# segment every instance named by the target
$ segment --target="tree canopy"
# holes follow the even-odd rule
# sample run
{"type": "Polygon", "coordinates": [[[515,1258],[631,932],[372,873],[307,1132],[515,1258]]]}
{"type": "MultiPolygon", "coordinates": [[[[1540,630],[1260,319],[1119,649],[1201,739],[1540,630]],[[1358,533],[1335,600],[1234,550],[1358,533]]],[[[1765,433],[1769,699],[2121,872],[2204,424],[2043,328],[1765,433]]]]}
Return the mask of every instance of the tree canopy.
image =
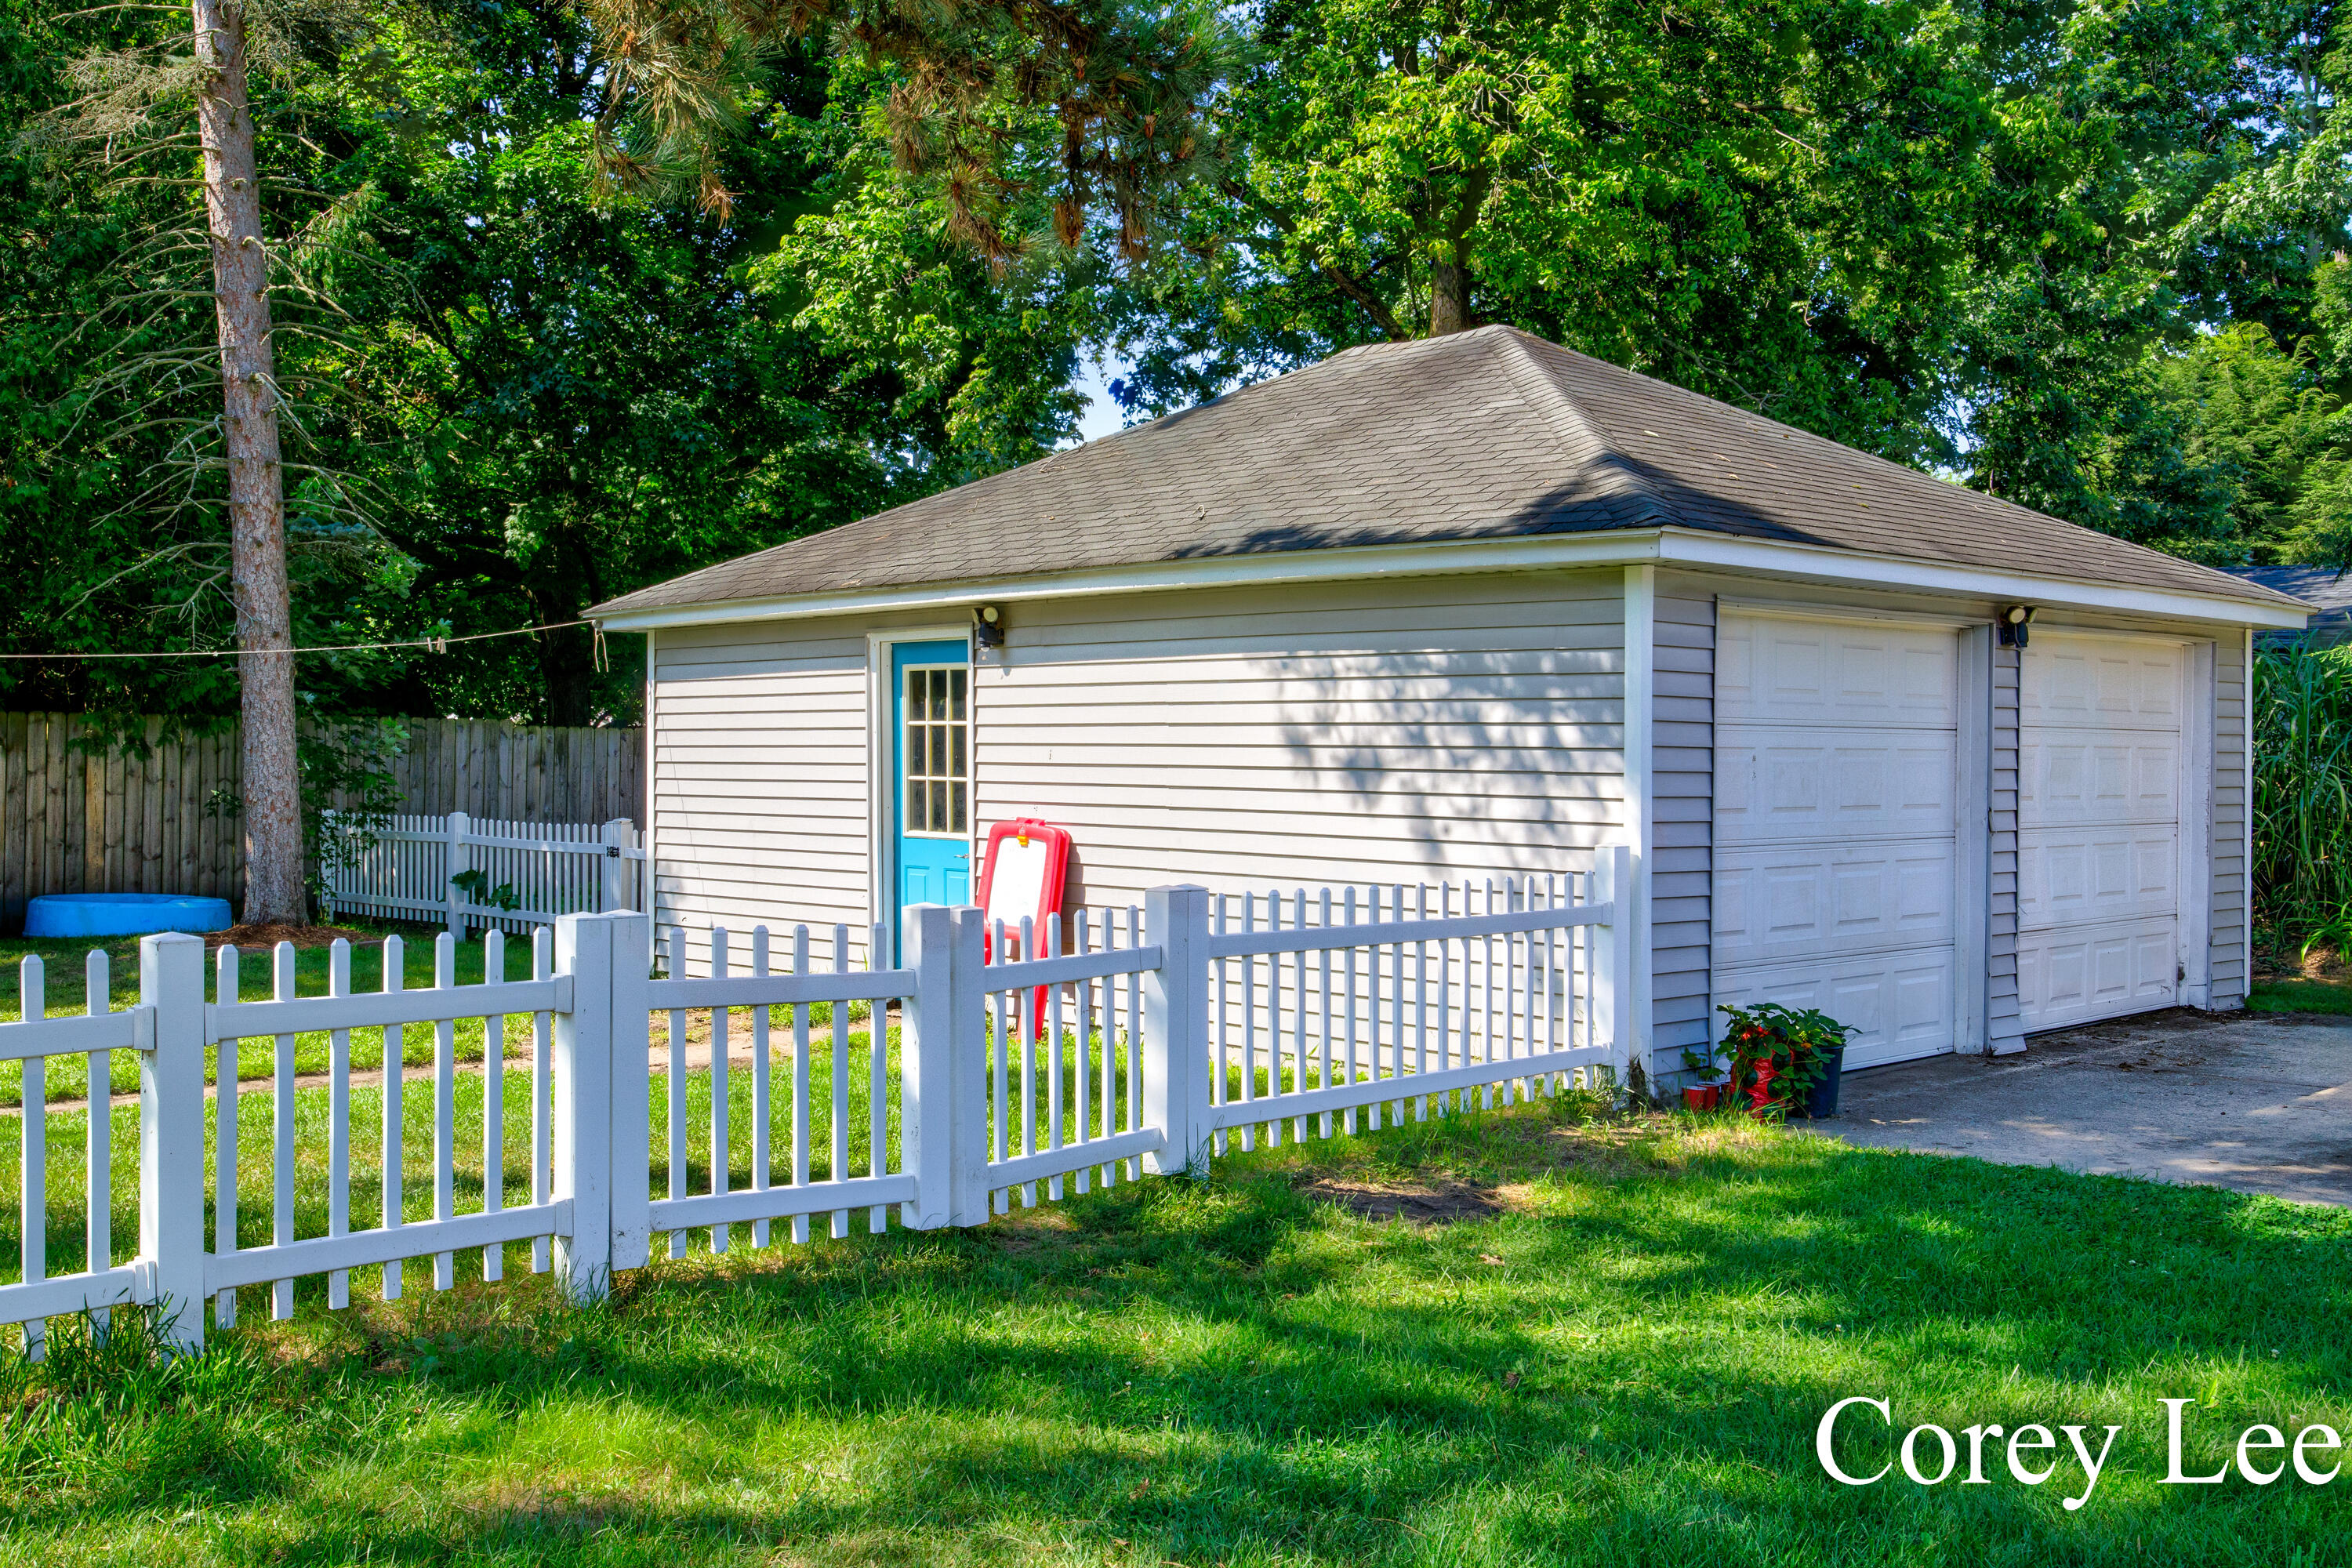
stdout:
{"type": "MultiPolygon", "coordinates": [[[[1094,355],[1124,367],[1114,391],[1139,418],[1366,342],[1500,321],[2105,531],[2208,561],[2352,560],[2352,134],[2334,7],[2269,0],[2138,0],[2131,6],[1790,0],[1268,0],[1243,11],[1114,0],[929,13],[855,6],[425,0],[375,10],[362,34],[314,26],[256,89],[266,205],[317,306],[280,344],[310,479],[289,486],[299,643],[407,641],[571,621],[591,602],[1042,455],[1075,432],[1076,367],[1094,355]]],[[[94,61],[142,41],[135,12],[58,19],[28,0],[0,0],[0,114],[16,131],[0,160],[0,526],[9,531],[0,641],[14,651],[225,647],[209,491],[172,488],[191,438],[170,356],[199,337],[210,305],[178,288],[168,245],[194,197],[183,183],[125,180],[39,132],[47,115],[107,84],[94,61]]],[[[455,712],[590,723],[634,715],[635,647],[601,669],[582,627],[524,638],[303,659],[305,699],[342,712],[455,712]]],[[[55,660],[0,671],[14,704],[219,715],[234,702],[226,663],[100,665],[55,660]]]]}
{"type": "MultiPolygon", "coordinates": [[[[330,390],[298,410],[318,465],[352,505],[310,510],[290,494],[299,642],[312,645],[448,637],[572,620],[595,600],[1045,453],[1071,432],[1081,400],[1068,390],[1085,324],[1077,268],[1005,272],[950,237],[940,198],[908,186],[874,141],[866,114],[889,84],[804,50],[771,51],[723,172],[734,196],[724,216],[606,189],[593,158],[604,73],[586,21],[563,6],[524,4],[394,10],[358,47],[270,81],[261,150],[288,233],[312,238],[331,328],[281,345],[287,375],[330,390]]],[[[13,220],[0,329],[9,468],[9,646],[26,650],[222,647],[228,626],[208,540],[218,521],[201,492],[155,491],[184,432],[151,416],[173,391],[157,364],[120,374],[146,347],[201,342],[203,300],[170,294],[144,314],[121,306],[163,286],[141,266],[190,199],[184,189],[113,180],[49,143],[20,139],[0,190],[13,220]]],[[[589,724],[634,711],[633,648],[599,671],[584,627],[417,653],[306,658],[306,690],[339,710],[473,713],[589,724]]],[[[0,671],[18,704],[218,713],[232,704],[234,681],[222,663],[86,664],[62,660],[0,671]]],[[[25,12],[4,36],[19,126],[68,94],[82,38],[60,38],[25,12]]]]}

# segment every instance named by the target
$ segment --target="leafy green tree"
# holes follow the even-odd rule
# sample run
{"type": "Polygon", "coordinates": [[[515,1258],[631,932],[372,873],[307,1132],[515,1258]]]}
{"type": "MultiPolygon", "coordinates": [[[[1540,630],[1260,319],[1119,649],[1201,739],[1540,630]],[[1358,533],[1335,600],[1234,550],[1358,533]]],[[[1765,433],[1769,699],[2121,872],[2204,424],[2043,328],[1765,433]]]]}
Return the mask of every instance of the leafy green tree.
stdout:
{"type": "Polygon", "coordinates": [[[2195,414],[2169,397],[2153,369],[2176,353],[2207,363],[2196,334],[2239,321],[2261,322],[2284,352],[2309,333],[2313,275],[2347,209],[2282,195],[2291,186],[2309,197],[2315,183],[2294,174],[2319,155],[2327,116],[2315,94],[2331,67],[2333,19],[2325,6],[2227,0],[2159,0],[2129,7],[2018,8],[1990,19],[1983,55],[1997,92],[1988,201],[1972,223],[1973,288],[1963,334],[1970,481],[2002,496],[2145,542],[2213,560],[2239,558],[2247,515],[2233,500],[2238,473],[2224,453],[2202,454],[2192,435],[2195,414]]]}
{"type": "MultiPolygon", "coordinates": [[[[1801,3],[1745,8],[1680,1],[1660,11],[1557,0],[1532,7],[1388,0],[1278,0],[1263,14],[1257,66],[1227,106],[1231,169],[1188,202],[1187,267],[1153,268],[1113,291],[1108,337],[1136,367],[1117,389],[1136,411],[1160,412],[1356,342],[1507,321],[1609,359],[2121,535],[2217,562],[2241,559],[2294,484],[2325,480],[2326,465],[2254,463],[2181,398],[2186,364],[2219,374],[2207,334],[2252,321],[2290,358],[2314,331],[2321,264],[2347,213],[2332,16],[2322,6],[2174,0],[2125,8],[1801,3]]],[[[2308,429],[2262,438],[2308,447],[2308,429]]]]}
{"type": "MultiPolygon", "coordinates": [[[[595,127],[608,102],[587,24],[562,5],[400,8],[384,14],[363,47],[324,50],[294,77],[273,79],[260,147],[274,183],[305,202],[306,283],[335,310],[332,332],[276,333],[281,379],[331,390],[299,405],[307,459],[341,475],[368,502],[363,518],[299,480],[290,490],[292,634],[307,645],[463,636],[566,620],[600,597],[848,519],[1048,449],[1069,434],[1081,289],[1060,269],[1030,266],[1014,288],[949,233],[950,207],[905,192],[874,126],[886,79],[837,68],[811,49],[772,51],[722,171],[734,195],[723,216],[614,194],[598,173],[595,127]]],[[[175,449],[168,420],[195,406],[176,384],[138,383],[105,367],[202,328],[209,297],[173,295],[128,326],[112,314],[146,237],[184,221],[184,193],[116,181],[21,142],[0,159],[0,208],[39,243],[0,247],[0,343],[9,595],[0,628],[16,650],[218,647],[226,631],[216,510],[161,514],[139,502],[175,449]]],[[[604,671],[583,627],[540,637],[300,660],[305,711],[479,714],[585,723],[635,713],[635,639],[621,639],[604,671]]],[[[229,661],[0,665],[23,703],[223,717],[240,691],[229,661]]],[[[72,96],[69,65],[93,43],[89,29],[0,9],[0,106],[21,127],[72,96]]]]}
{"type": "Polygon", "coordinates": [[[37,292],[9,333],[17,347],[44,342],[54,361],[98,367],[58,386],[54,366],[27,379],[56,395],[43,406],[19,406],[17,430],[38,446],[69,448],[95,459],[75,500],[117,499],[98,519],[101,527],[129,515],[182,536],[141,551],[65,604],[68,622],[100,591],[157,562],[179,564],[184,615],[215,599],[228,612],[242,736],[247,920],[298,921],[305,911],[288,515],[289,490],[318,492],[322,469],[296,458],[292,486],[281,425],[298,374],[280,352],[280,298],[291,291],[302,317],[301,226],[263,198],[286,171],[262,128],[307,70],[309,51],[347,37],[352,16],[328,0],[252,12],[237,0],[194,0],[184,26],[160,6],[105,7],[49,21],[11,16],[9,108],[18,112],[18,172],[68,195],[68,214],[105,214],[99,228],[115,254],[75,282],[26,267],[37,292]],[[88,310],[68,328],[37,309],[63,294],[88,310]]]}
{"type": "MultiPolygon", "coordinates": [[[[353,366],[373,413],[350,432],[356,447],[382,461],[383,534],[414,567],[399,598],[369,612],[385,628],[424,614],[457,634],[574,619],[589,604],[685,570],[856,517],[984,469],[1043,454],[1072,428],[1073,320],[1053,317],[1050,277],[1025,300],[1007,296],[982,261],[945,237],[949,216],[880,190],[861,126],[874,83],[855,80],[836,94],[827,63],[811,51],[776,51],[719,169],[730,194],[722,214],[614,195],[600,187],[594,151],[598,74],[585,24],[562,9],[516,6],[384,34],[387,67],[352,82],[345,122],[400,127],[353,141],[341,183],[367,193],[366,220],[395,286],[365,298],[365,351],[353,366]]],[[[412,712],[446,704],[583,724],[629,712],[637,685],[627,668],[599,672],[585,628],[572,627],[520,643],[477,645],[445,660],[408,661],[390,688],[354,699],[412,712]]]]}
{"type": "Polygon", "coordinates": [[[950,237],[1001,267],[1052,238],[1069,250],[1080,247],[1089,219],[1107,209],[1120,254],[1134,259],[1149,251],[1169,195],[1215,167],[1223,149],[1212,118],[1222,87],[1243,58],[1229,13],[1206,0],[999,0],[926,8],[871,0],[583,0],[612,87],[595,127],[598,170],[624,191],[695,193],[702,210],[725,215],[737,195],[720,165],[751,116],[761,59],[802,41],[821,40],[839,60],[881,72],[887,88],[873,102],[876,125],[902,172],[922,178],[943,204],[950,237]]]}
{"type": "Polygon", "coordinates": [[[2242,322],[2194,339],[2184,352],[2164,354],[2155,370],[2160,396],[2181,417],[2183,458],[2189,463],[2227,476],[2230,499],[2227,520],[2229,535],[2254,546],[2277,547],[2294,531],[2315,465],[2341,460],[2334,452],[2339,400],[2317,383],[2308,341],[2283,353],[2261,322],[2242,322]]]}
{"type": "Polygon", "coordinates": [[[1260,36],[1261,65],[1232,97],[1233,174],[1192,204],[1189,278],[1138,279],[1118,325],[1139,372],[1124,389],[1139,408],[1168,408],[1234,377],[1370,338],[1439,333],[1496,320],[1883,451],[1927,459],[1947,452],[1931,414],[1949,396],[1940,346],[1950,339],[1967,225],[1983,174],[1971,155],[1990,132],[1973,58],[1943,29],[1885,8],[1828,3],[1768,6],[1677,3],[1663,12],[1600,0],[1526,6],[1451,1],[1296,0],[1269,8],[1260,36]]]}

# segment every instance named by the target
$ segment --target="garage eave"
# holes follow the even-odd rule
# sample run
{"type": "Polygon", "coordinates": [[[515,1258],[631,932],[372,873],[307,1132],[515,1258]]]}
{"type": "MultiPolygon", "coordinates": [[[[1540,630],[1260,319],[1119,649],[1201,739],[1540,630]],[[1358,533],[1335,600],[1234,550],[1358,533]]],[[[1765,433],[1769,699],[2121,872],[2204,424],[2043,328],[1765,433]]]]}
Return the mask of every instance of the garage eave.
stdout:
{"type": "Polygon", "coordinates": [[[2311,612],[2308,607],[2265,590],[2259,599],[2080,581],[2039,574],[1989,572],[1979,568],[1675,529],[1662,531],[1659,559],[1662,563],[1797,581],[1851,586],[1859,584],[1920,593],[2266,628],[2302,628],[2311,612]]]}
{"type": "Polygon", "coordinates": [[[1193,558],[1051,574],[977,578],[842,592],[716,601],[592,616],[609,631],[635,631],[817,616],[921,611],[1099,595],[1477,573],[1595,568],[1658,561],[1658,530],[1645,530],[1193,558]]]}
{"type": "Polygon", "coordinates": [[[866,616],[1109,594],[1501,572],[1591,569],[1641,564],[1667,564],[1846,587],[1860,585],[1998,602],[2014,602],[2262,628],[2301,629],[2311,612],[2287,597],[2257,587],[2242,597],[2063,579],[1671,527],[1190,558],[1077,570],[663,605],[591,616],[607,631],[642,631],[835,616],[866,616]]]}

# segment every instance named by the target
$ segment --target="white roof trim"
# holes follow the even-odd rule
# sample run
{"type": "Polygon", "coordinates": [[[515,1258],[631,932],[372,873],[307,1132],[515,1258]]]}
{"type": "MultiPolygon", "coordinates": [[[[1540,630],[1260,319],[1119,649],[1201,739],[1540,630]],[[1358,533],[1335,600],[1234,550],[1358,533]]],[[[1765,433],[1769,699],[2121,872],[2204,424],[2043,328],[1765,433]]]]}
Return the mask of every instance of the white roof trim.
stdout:
{"type": "Polygon", "coordinates": [[[1054,574],[667,606],[599,617],[607,630],[627,631],[843,614],[866,614],[1114,593],[1486,572],[1616,566],[1655,559],[1656,530],[1217,556],[1054,574]]]}
{"type": "Polygon", "coordinates": [[[2309,610],[2215,595],[2072,580],[2029,574],[1999,573],[1906,558],[1879,557],[1829,548],[1676,531],[1662,537],[1662,561],[1800,580],[1859,583],[1888,588],[2239,625],[2298,629],[2307,622],[2309,610]]]}
{"type": "Polygon", "coordinates": [[[637,631],[825,616],[866,615],[1092,595],[1477,573],[1615,567],[1653,563],[1727,570],[1790,580],[1877,587],[2263,627],[2301,628],[2308,611],[2221,595],[2074,581],[1675,529],[1648,529],[1205,557],[1061,573],[719,601],[618,613],[597,617],[607,631],[637,631]]]}

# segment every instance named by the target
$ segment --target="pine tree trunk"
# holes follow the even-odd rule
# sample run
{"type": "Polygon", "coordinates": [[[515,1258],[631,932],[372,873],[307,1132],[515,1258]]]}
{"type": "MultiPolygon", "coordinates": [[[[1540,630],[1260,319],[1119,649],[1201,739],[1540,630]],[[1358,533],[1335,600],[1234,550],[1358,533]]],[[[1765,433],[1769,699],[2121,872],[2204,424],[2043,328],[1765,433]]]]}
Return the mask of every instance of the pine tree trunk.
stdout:
{"type": "Polygon", "coordinates": [[[227,467],[231,540],[231,590],[238,638],[244,747],[243,792],[247,871],[244,919],[249,922],[299,921],[306,914],[284,510],[268,283],[268,256],[263,239],[242,10],[226,0],[192,0],[199,76],[198,110],[225,395],[224,452],[227,467]]]}

